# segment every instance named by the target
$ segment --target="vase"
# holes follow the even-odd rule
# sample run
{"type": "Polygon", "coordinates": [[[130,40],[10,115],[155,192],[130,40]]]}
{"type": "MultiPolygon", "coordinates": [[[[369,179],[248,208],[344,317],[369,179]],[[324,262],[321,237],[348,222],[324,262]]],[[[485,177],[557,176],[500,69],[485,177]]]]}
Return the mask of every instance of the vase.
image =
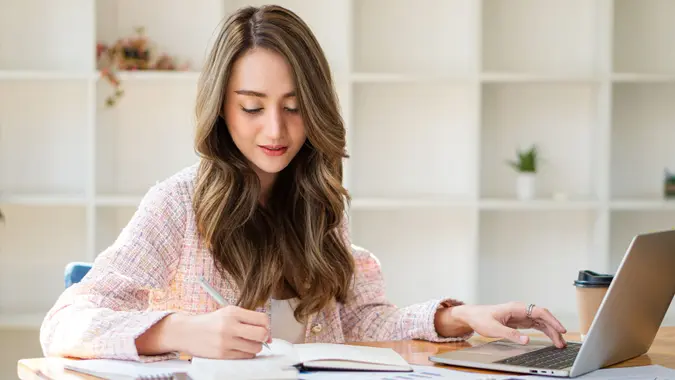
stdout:
{"type": "Polygon", "coordinates": [[[527,172],[523,172],[518,174],[516,186],[516,195],[519,200],[530,200],[534,198],[535,194],[535,180],[536,178],[535,173],[527,172]]]}

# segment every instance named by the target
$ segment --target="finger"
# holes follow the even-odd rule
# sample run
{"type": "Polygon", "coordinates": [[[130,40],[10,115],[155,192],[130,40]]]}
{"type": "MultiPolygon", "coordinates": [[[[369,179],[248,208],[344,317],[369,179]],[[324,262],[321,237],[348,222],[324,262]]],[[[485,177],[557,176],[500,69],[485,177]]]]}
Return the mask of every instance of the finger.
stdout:
{"type": "Polygon", "coordinates": [[[535,319],[543,319],[546,323],[546,324],[550,326],[559,333],[563,334],[567,332],[566,330],[559,320],[555,318],[551,312],[548,309],[544,308],[535,307],[531,316],[535,319]]]}
{"type": "Polygon", "coordinates": [[[252,325],[264,327],[265,329],[269,329],[269,320],[268,316],[264,313],[254,311],[241,308],[235,313],[235,318],[240,322],[252,325]]]}
{"type": "Polygon", "coordinates": [[[265,342],[268,338],[268,331],[266,328],[258,326],[247,324],[239,324],[234,334],[237,337],[252,341],[259,342],[265,342]]]}
{"type": "Polygon", "coordinates": [[[534,325],[534,328],[545,333],[548,337],[552,340],[556,347],[561,348],[565,347],[566,343],[562,336],[559,332],[554,329],[554,327],[549,325],[544,322],[537,321],[534,325]]]}
{"type": "Polygon", "coordinates": [[[246,353],[252,354],[256,354],[262,351],[262,342],[249,340],[241,338],[234,337],[231,345],[232,349],[246,353]]]}
{"type": "Polygon", "coordinates": [[[502,338],[506,339],[515,343],[526,344],[529,342],[529,337],[521,333],[519,330],[508,327],[500,323],[495,320],[487,329],[487,333],[494,337],[502,338]]]}

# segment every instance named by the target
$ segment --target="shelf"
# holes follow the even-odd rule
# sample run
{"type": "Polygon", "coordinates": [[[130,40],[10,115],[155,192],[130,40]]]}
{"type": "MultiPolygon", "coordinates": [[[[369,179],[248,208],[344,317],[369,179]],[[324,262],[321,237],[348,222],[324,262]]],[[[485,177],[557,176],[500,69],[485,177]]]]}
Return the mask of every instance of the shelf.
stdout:
{"type": "Polygon", "coordinates": [[[21,81],[26,80],[30,81],[41,80],[51,81],[56,80],[90,80],[96,78],[96,73],[89,71],[56,71],[34,70],[0,70],[0,81],[7,81],[14,80],[21,81]]]}
{"type": "Polygon", "coordinates": [[[409,73],[363,72],[351,74],[350,79],[352,83],[403,83],[420,84],[424,83],[433,84],[470,84],[475,82],[478,77],[468,76],[454,76],[439,74],[409,73]]]}
{"type": "Polygon", "coordinates": [[[455,297],[470,303],[475,300],[471,284],[475,282],[474,271],[474,249],[476,213],[471,210],[455,210],[449,213],[444,210],[386,210],[370,211],[354,210],[351,214],[351,237],[354,244],[364,247],[374,254],[381,263],[383,275],[387,284],[387,293],[393,304],[406,305],[434,298],[455,297]]]}
{"type": "Polygon", "coordinates": [[[30,206],[83,206],[87,204],[87,198],[83,195],[43,194],[0,194],[0,203],[4,204],[30,206]]]}
{"type": "Polygon", "coordinates": [[[463,199],[450,197],[436,197],[382,198],[375,197],[371,198],[357,197],[352,200],[351,205],[353,210],[399,210],[410,209],[414,210],[442,208],[466,208],[477,207],[483,210],[537,210],[544,211],[567,210],[600,210],[601,206],[601,202],[594,200],[567,200],[545,199],[523,200],[505,198],[501,199],[497,198],[492,199],[488,198],[477,201],[467,198],[463,199]]]}
{"type": "Polygon", "coordinates": [[[385,72],[405,74],[445,75],[449,73],[464,74],[475,72],[478,56],[477,32],[479,28],[479,2],[472,0],[426,0],[422,9],[405,0],[370,0],[368,1],[354,1],[354,30],[352,34],[354,49],[354,71],[365,73],[371,72],[378,73],[385,72]]]}
{"type": "Polygon", "coordinates": [[[144,195],[143,193],[139,195],[100,195],[96,197],[95,202],[96,206],[122,207],[135,207],[139,205],[144,195]]]}
{"type": "Polygon", "coordinates": [[[405,84],[359,84],[354,87],[353,98],[353,108],[354,128],[351,134],[352,143],[350,161],[356,163],[351,166],[351,192],[356,197],[434,197],[443,196],[465,198],[475,195],[475,169],[472,165],[476,162],[476,140],[477,95],[475,86],[467,85],[405,84]],[[406,112],[398,113],[391,110],[405,110],[406,112]]]}
{"type": "Polygon", "coordinates": [[[539,74],[529,73],[507,72],[483,72],[480,78],[483,83],[538,83],[585,84],[596,84],[602,82],[602,78],[598,76],[589,76],[569,74],[539,74]]]}
{"type": "Polygon", "coordinates": [[[596,12],[596,2],[585,0],[558,0],[543,2],[536,0],[483,0],[482,41],[483,70],[487,71],[529,73],[536,72],[556,75],[560,73],[573,73],[577,76],[588,76],[598,71],[599,66],[597,38],[595,34],[599,16],[596,12]]]}
{"type": "Polygon", "coordinates": [[[651,210],[656,211],[675,211],[675,200],[659,199],[622,199],[618,200],[612,201],[610,205],[613,210],[622,210],[645,211],[651,210]]]}
{"type": "MultiPolygon", "coordinates": [[[[56,80],[102,80],[100,71],[60,71],[18,70],[0,70],[0,80],[45,80],[49,81],[56,80]]],[[[117,71],[116,74],[121,81],[142,81],[146,80],[159,81],[191,81],[196,83],[200,74],[198,71],[158,70],[140,70],[136,71],[117,71]]]]}
{"type": "MultiPolygon", "coordinates": [[[[173,71],[143,70],[137,71],[120,71],[116,72],[116,76],[123,82],[130,81],[184,81],[197,83],[200,73],[196,71],[173,71]]],[[[100,76],[100,72],[97,73],[99,80],[103,80],[100,76]]]]}
{"type": "Polygon", "coordinates": [[[354,83],[425,83],[448,84],[469,84],[479,82],[488,84],[493,83],[530,83],[590,84],[602,84],[604,80],[629,80],[634,77],[637,81],[640,77],[647,82],[651,77],[653,81],[670,80],[668,76],[660,76],[621,74],[616,74],[611,78],[598,75],[557,74],[539,73],[498,72],[494,71],[475,74],[454,75],[427,73],[398,73],[376,72],[358,72],[351,75],[350,80],[354,83]]]}
{"type": "Polygon", "coordinates": [[[563,200],[545,199],[523,200],[499,199],[482,199],[480,202],[480,208],[484,210],[539,210],[543,211],[562,210],[595,210],[600,208],[600,202],[591,200],[563,200]]]}
{"type": "Polygon", "coordinates": [[[614,83],[668,83],[675,82],[675,75],[660,74],[638,73],[616,73],[611,76],[614,83]]]}
{"type": "Polygon", "coordinates": [[[87,183],[88,155],[88,122],[89,116],[88,103],[89,87],[87,83],[30,80],[23,82],[10,81],[0,84],[0,188],[3,192],[11,194],[83,194],[87,183]]]}
{"type": "Polygon", "coordinates": [[[459,207],[469,207],[474,206],[476,202],[466,199],[454,199],[449,197],[445,198],[441,197],[424,197],[414,198],[354,198],[351,203],[351,208],[355,210],[361,210],[416,209],[430,208],[459,207]]]}
{"type": "Polygon", "coordinates": [[[95,45],[92,38],[94,26],[92,16],[95,2],[90,0],[73,0],[56,2],[51,0],[24,0],[0,6],[0,70],[59,71],[67,72],[92,70],[94,66],[95,45]]]}
{"type": "Polygon", "coordinates": [[[540,160],[536,181],[536,193],[538,197],[551,198],[554,194],[563,193],[572,199],[598,198],[598,189],[594,188],[594,175],[592,162],[596,161],[594,143],[598,129],[597,112],[597,91],[593,86],[578,84],[485,84],[483,88],[481,147],[481,197],[486,198],[515,198],[517,172],[506,162],[515,158],[517,149],[527,149],[534,144],[538,147],[540,160]]]}
{"type": "Polygon", "coordinates": [[[611,179],[612,198],[662,199],[663,195],[664,169],[675,171],[675,151],[672,143],[675,139],[675,129],[672,124],[675,119],[675,83],[643,84],[618,84],[614,86],[613,95],[612,127],[611,144],[612,148],[611,179]]]}
{"type": "Polygon", "coordinates": [[[32,330],[39,329],[47,313],[47,309],[43,312],[27,313],[6,313],[0,314],[0,330],[12,329],[13,330],[32,330]]]}
{"type": "Polygon", "coordinates": [[[675,12],[675,3],[669,0],[644,0],[640,1],[628,0],[614,0],[614,23],[613,50],[614,70],[620,72],[634,72],[656,74],[675,75],[675,52],[672,48],[672,37],[675,32],[675,26],[672,21],[672,16],[675,12]]]}

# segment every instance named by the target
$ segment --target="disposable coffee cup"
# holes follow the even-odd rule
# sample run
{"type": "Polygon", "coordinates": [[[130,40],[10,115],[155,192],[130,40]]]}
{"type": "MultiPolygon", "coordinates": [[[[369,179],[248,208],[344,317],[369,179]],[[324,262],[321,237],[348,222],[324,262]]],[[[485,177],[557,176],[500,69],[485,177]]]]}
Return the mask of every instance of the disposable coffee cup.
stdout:
{"type": "Polygon", "coordinates": [[[576,288],[577,309],[579,321],[579,330],[582,342],[588,333],[589,329],[613,279],[613,275],[605,274],[601,274],[588,270],[583,270],[578,272],[578,277],[574,284],[576,288]]]}

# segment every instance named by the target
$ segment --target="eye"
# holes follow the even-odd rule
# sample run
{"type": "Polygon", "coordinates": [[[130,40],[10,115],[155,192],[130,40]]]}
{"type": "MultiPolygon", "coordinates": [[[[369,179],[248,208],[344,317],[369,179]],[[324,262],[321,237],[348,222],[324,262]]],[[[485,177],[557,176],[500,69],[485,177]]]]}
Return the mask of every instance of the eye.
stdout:
{"type": "Polygon", "coordinates": [[[242,110],[247,113],[251,114],[255,114],[260,112],[261,110],[262,112],[262,108],[249,108],[241,107],[242,110]]]}
{"type": "Polygon", "coordinates": [[[285,110],[291,113],[298,113],[299,111],[299,109],[297,108],[285,107],[285,110]]]}

